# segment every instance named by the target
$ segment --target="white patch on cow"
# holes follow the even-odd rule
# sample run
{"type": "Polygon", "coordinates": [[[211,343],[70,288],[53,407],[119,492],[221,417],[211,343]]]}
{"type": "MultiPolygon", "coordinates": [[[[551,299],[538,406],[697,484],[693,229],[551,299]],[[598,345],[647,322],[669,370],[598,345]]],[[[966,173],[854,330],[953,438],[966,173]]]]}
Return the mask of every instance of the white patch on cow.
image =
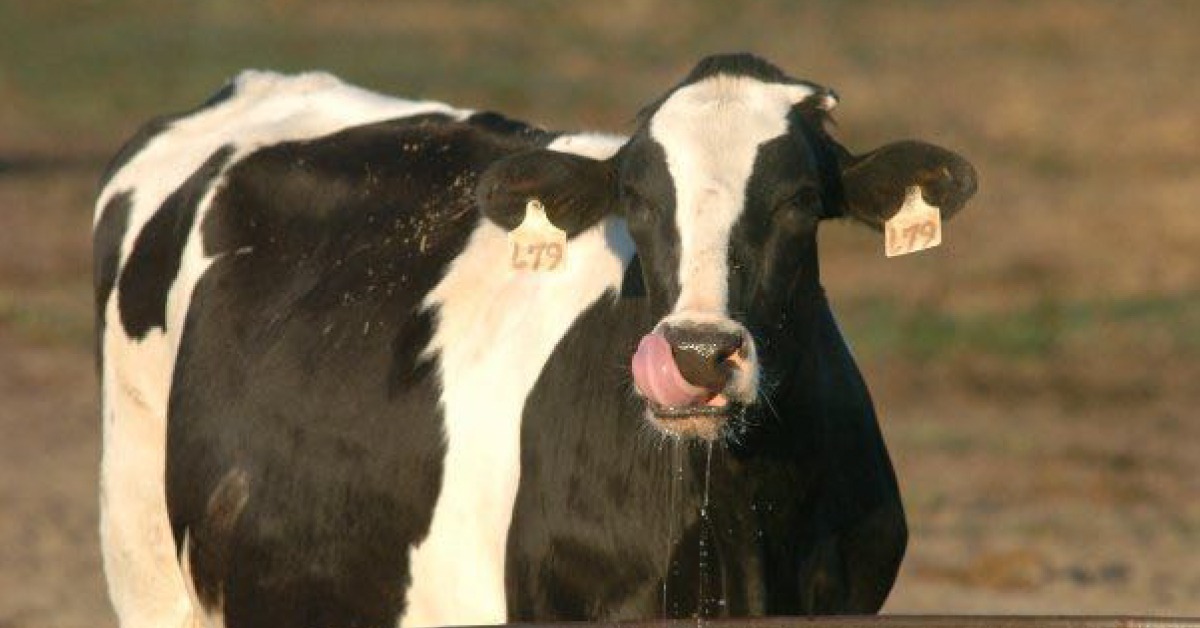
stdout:
{"type": "Polygon", "coordinates": [[[749,77],[718,75],[678,89],[665,100],[650,122],[650,136],[663,147],[669,172],[673,180],[676,203],[675,213],[680,243],[679,278],[681,293],[674,309],[675,314],[708,313],[727,317],[727,255],[732,228],[743,211],[746,189],[760,145],[787,132],[787,116],[792,106],[814,93],[815,89],[807,85],[767,83],[749,77]]]}
{"type": "Polygon", "coordinates": [[[109,301],[105,316],[108,321],[103,340],[105,358],[102,368],[103,451],[100,484],[101,489],[100,536],[109,595],[123,628],[182,627],[193,625],[193,611],[175,555],[175,549],[165,504],[165,409],[170,367],[161,361],[172,359],[162,351],[142,351],[127,339],[119,328],[115,294],[109,301]]]}
{"type": "Polygon", "coordinates": [[[601,133],[578,133],[558,137],[549,144],[547,148],[554,151],[573,154],[599,160],[604,160],[612,157],[629,138],[617,135],[601,133]]]}
{"type": "MultiPolygon", "coordinates": [[[[442,485],[428,536],[410,553],[412,582],[403,626],[496,624],[506,622],[505,561],[507,538],[520,476],[520,433],[524,403],[550,354],[580,313],[608,290],[617,290],[634,249],[622,219],[610,218],[571,240],[565,267],[553,275],[520,274],[507,270],[507,232],[483,220],[445,277],[425,301],[427,307],[437,307],[437,328],[426,355],[437,355],[443,389],[441,397],[446,448],[442,485]]],[[[557,140],[550,148],[598,158],[609,157],[624,140],[609,136],[576,136],[557,140]]]]}
{"type": "MultiPolygon", "coordinates": [[[[168,293],[166,331],[152,328],[142,341],[126,336],[119,317],[120,283],[115,286],[105,306],[104,359],[101,375],[101,399],[104,429],[101,471],[101,541],[109,593],[123,628],[187,626],[196,621],[176,555],[165,502],[165,438],[168,395],[182,328],[194,286],[213,260],[203,255],[199,230],[220,180],[203,197],[182,256],[180,270],[168,293]]],[[[132,207],[120,250],[120,273],[140,232],[161,205],[211,154],[227,144],[236,147],[231,163],[258,148],[284,141],[311,139],[352,126],[426,113],[443,113],[460,120],[471,113],[439,103],[398,100],[348,85],[325,72],[290,76],[249,70],[236,77],[234,97],[177,121],[152,140],[114,175],[96,202],[96,220],[113,194],[132,189],[132,207]]]]}

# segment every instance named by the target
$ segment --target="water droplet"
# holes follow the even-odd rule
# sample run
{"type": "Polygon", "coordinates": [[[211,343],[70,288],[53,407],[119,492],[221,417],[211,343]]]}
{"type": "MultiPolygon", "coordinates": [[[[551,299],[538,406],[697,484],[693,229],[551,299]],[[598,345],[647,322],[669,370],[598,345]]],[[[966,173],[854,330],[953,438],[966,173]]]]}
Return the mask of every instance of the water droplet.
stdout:
{"type": "Polygon", "coordinates": [[[670,603],[668,587],[669,581],[679,575],[679,566],[673,564],[671,559],[675,535],[675,523],[678,508],[677,499],[680,492],[683,479],[683,454],[680,441],[677,439],[672,441],[672,457],[671,464],[667,471],[668,510],[666,514],[667,518],[667,537],[665,546],[662,588],[662,612],[664,619],[671,615],[678,615],[677,604],[670,603]]]}
{"type": "Polygon", "coordinates": [[[707,610],[704,590],[707,577],[708,561],[707,562],[708,553],[707,540],[710,526],[709,515],[709,504],[713,445],[710,441],[707,446],[705,469],[705,475],[702,504],[700,510],[698,578],[697,607],[696,611],[697,625],[700,626],[707,610]]]}

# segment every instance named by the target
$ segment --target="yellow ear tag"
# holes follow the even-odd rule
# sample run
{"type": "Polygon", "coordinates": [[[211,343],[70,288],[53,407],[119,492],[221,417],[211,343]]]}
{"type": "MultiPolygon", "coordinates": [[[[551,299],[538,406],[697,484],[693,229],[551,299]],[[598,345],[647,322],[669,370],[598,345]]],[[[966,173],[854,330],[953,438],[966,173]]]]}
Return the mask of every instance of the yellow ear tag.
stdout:
{"type": "Polygon", "coordinates": [[[925,250],[938,246],[942,239],[941,219],[939,209],[925,202],[919,186],[912,186],[907,190],[905,199],[898,213],[885,223],[885,254],[889,258],[925,250]]]}
{"type": "Polygon", "coordinates": [[[526,206],[525,216],[522,223],[508,234],[510,254],[510,266],[512,270],[522,272],[546,272],[559,270],[565,266],[566,246],[567,242],[566,233],[551,223],[541,202],[535,199],[530,199],[526,206]]]}

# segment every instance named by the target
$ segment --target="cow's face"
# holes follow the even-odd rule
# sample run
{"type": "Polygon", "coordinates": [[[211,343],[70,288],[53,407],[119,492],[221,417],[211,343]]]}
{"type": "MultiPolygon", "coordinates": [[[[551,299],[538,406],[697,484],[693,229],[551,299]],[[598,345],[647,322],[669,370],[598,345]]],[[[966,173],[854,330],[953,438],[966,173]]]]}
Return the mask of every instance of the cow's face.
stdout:
{"type": "Polygon", "coordinates": [[[805,317],[797,315],[798,304],[819,291],[815,249],[817,224],[824,218],[850,216],[877,227],[899,209],[908,187],[920,186],[926,202],[940,208],[945,218],[957,211],[975,190],[975,175],[968,162],[944,149],[917,142],[895,143],[856,159],[827,135],[824,121],[837,100],[831,90],[790,78],[758,58],[742,55],[707,58],[678,86],[644,112],[636,132],[612,159],[599,161],[539,150],[500,162],[486,174],[480,186],[480,199],[487,216],[509,228],[519,222],[527,197],[545,198],[552,221],[574,234],[613,212],[624,217],[634,239],[648,300],[662,317],[645,335],[631,358],[633,381],[651,423],[669,433],[714,439],[731,417],[739,415],[762,399],[763,366],[786,361],[779,353],[795,351],[805,317]]]}

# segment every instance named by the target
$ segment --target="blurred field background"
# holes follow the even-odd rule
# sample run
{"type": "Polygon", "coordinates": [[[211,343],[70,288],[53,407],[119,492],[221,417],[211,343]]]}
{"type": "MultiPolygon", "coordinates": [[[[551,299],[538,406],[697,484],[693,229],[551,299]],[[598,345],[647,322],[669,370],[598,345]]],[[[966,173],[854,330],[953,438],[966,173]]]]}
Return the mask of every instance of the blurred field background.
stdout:
{"type": "Polygon", "coordinates": [[[96,542],[99,431],[93,356],[89,231],[96,181],[107,157],[148,117],[198,104],[240,68],[326,69],[380,91],[496,110],[554,128],[627,131],[637,109],[671,86],[705,53],[739,50],[757,51],[793,74],[833,86],[842,94],[837,135],[850,148],[862,151],[894,139],[917,137],[952,147],[972,159],[981,174],[981,193],[947,229],[945,245],[929,253],[886,261],[880,235],[848,224],[829,224],[822,231],[824,281],[872,388],[906,497],[912,535],[909,555],[886,613],[1136,613],[1200,615],[1200,79],[1200,2],[670,2],[639,0],[592,2],[326,2],[291,0],[200,0],[183,4],[142,0],[0,0],[0,628],[111,626],[96,542]]]}

